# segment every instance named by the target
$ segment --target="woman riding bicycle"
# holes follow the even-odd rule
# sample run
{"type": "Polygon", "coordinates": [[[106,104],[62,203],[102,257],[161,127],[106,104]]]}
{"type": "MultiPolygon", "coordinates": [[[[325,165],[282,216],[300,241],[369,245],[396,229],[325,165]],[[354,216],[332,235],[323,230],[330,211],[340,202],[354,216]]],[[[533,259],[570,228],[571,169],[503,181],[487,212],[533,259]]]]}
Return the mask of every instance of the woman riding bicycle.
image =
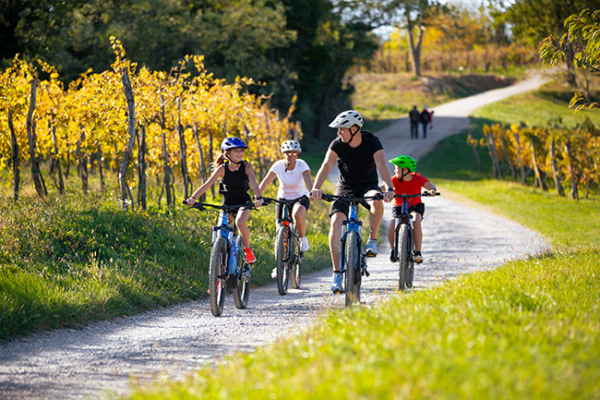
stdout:
{"type": "MultiPolygon", "coordinates": [[[[388,161],[395,165],[395,174],[392,179],[395,194],[408,194],[408,195],[421,193],[421,187],[429,190],[431,195],[435,195],[436,191],[436,186],[431,183],[427,178],[416,172],[416,161],[410,156],[402,155],[388,161]]],[[[408,212],[412,214],[413,218],[413,222],[415,253],[414,260],[416,263],[420,263],[424,260],[421,253],[422,239],[422,230],[421,223],[425,210],[425,206],[420,197],[408,198],[408,212]]],[[[390,261],[395,262],[397,261],[394,256],[394,239],[395,219],[401,212],[402,200],[395,197],[393,205],[393,217],[389,225],[387,234],[390,245],[392,249],[390,261]]]]}
{"type": "MultiPolygon", "coordinates": [[[[219,193],[223,195],[223,204],[231,206],[251,203],[251,198],[248,192],[250,185],[256,195],[254,205],[257,209],[263,202],[262,193],[256,179],[252,165],[243,159],[244,151],[248,146],[240,139],[236,137],[229,137],[222,140],[221,149],[222,153],[215,162],[216,167],[209,179],[192,194],[187,200],[188,205],[193,206],[198,197],[203,194],[220,178],[220,184],[219,193]]],[[[256,258],[250,247],[250,237],[248,228],[246,223],[249,217],[251,205],[237,209],[228,210],[230,222],[235,215],[235,222],[243,241],[244,247],[244,253],[247,263],[251,264],[255,262],[256,258]]]]}
{"type": "MultiPolygon", "coordinates": [[[[282,143],[281,147],[281,151],[284,155],[284,159],[276,161],[271,167],[268,173],[259,186],[261,193],[270,185],[277,176],[279,183],[279,187],[277,197],[284,200],[294,200],[290,205],[292,211],[292,216],[301,241],[300,251],[307,251],[309,248],[309,243],[306,237],[306,225],[305,216],[310,204],[308,197],[313,185],[310,169],[307,163],[298,157],[302,150],[299,142],[293,140],[289,140],[282,143]]],[[[276,202],[276,220],[280,219],[282,215],[282,206],[276,202]]]]}

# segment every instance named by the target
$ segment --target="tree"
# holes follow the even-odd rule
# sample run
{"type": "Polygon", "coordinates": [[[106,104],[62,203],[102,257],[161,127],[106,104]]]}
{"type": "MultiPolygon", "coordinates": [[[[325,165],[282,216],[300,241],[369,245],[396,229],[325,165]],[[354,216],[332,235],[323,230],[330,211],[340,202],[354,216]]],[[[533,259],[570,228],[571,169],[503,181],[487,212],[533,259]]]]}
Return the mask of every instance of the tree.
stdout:
{"type": "MultiPolygon", "coordinates": [[[[581,68],[589,70],[593,74],[600,75],[600,10],[596,10],[592,13],[589,9],[585,9],[578,14],[574,14],[568,17],[564,23],[567,31],[558,41],[553,34],[544,39],[540,45],[539,50],[541,60],[552,67],[559,59],[564,60],[570,55],[573,60],[575,68],[581,68]]],[[[600,108],[600,104],[592,100],[588,87],[584,87],[579,92],[575,93],[569,105],[577,111],[587,106],[589,108],[600,108]]]]}

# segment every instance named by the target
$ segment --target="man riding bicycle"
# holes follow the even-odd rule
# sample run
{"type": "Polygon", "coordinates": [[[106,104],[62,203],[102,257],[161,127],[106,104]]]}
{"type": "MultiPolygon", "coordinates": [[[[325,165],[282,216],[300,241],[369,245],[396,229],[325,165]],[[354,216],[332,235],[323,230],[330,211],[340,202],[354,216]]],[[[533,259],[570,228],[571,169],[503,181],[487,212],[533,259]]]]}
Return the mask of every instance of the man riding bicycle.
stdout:
{"type": "MultiPolygon", "coordinates": [[[[359,113],[353,110],[341,112],[328,127],[338,129],[337,136],[331,143],[321,167],[317,173],[311,195],[314,200],[320,200],[322,196],[321,187],[336,162],[339,168],[339,182],[335,194],[341,196],[359,197],[372,196],[382,193],[379,183],[377,172],[381,175],[386,190],[383,194],[384,201],[389,202],[393,199],[394,191],[391,176],[387,168],[385,154],[380,140],[370,132],[361,131],[364,122],[359,113]]],[[[341,240],[342,222],[348,218],[349,204],[341,200],[337,200],[331,204],[330,214],[331,222],[329,235],[330,249],[333,266],[333,273],[331,290],[335,293],[343,292],[342,281],[342,275],[340,271],[341,259],[341,240]]],[[[370,233],[365,252],[368,257],[377,257],[377,232],[383,218],[384,208],[381,200],[371,200],[361,204],[370,211],[369,219],[370,223],[370,233]]]]}

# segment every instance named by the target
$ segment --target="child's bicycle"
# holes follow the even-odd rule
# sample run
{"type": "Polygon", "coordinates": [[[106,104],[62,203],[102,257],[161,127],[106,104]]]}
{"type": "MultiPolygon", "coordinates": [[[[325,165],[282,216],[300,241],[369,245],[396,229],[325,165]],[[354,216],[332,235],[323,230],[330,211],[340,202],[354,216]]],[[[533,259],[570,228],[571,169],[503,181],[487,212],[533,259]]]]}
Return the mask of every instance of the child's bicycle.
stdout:
{"type": "MultiPolygon", "coordinates": [[[[403,291],[407,288],[413,288],[414,266],[414,253],[413,226],[412,215],[408,213],[408,199],[416,197],[427,197],[431,196],[428,192],[410,195],[404,194],[395,194],[395,198],[402,198],[401,214],[395,218],[394,243],[394,252],[393,256],[399,263],[399,290],[403,291]]],[[[439,191],[436,196],[440,195],[439,191]]]]}
{"type": "Polygon", "coordinates": [[[300,249],[300,238],[291,216],[290,204],[293,201],[287,200],[278,200],[270,198],[264,198],[265,204],[277,203],[282,206],[282,217],[277,220],[278,224],[275,245],[276,269],[278,290],[280,295],[286,295],[291,276],[292,288],[296,289],[300,288],[301,282],[303,253],[300,249]]]}
{"type": "Polygon", "coordinates": [[[251,267],[244,259],[242,238],[237,236],[237,230],[234,222],[232,226],[228,221],[227,210],[250,206],[251,204],[233,206],[217,205],[197,202],[191,207],[202,211],[209,207],[220,210],[216,223],[213,229],[211,253],[209,271],[209,297],[212,316],[221,316],[224,306],[226,288],[232,291],[234,302],[238,309],[245,309],[248,303],[250,291],[251,267]]]}
{"type": "Polygon", "coordinates": [[[369,276],[367,269],[366,258],[362,248],[362,222],[358,220],[358,204],[366,200],[382,200],[384,196],[380,195],[365,197],[351,197],[323,194],[322,196],[323,200],[331,202],[337,200],[344,201],[350,205],[349,216],[342,224],[342,247],[340,272],[344,273],[345,302],[346,306],[350,306],[355,302],[360,302],[360,292],[362,276],[369,276]]]}

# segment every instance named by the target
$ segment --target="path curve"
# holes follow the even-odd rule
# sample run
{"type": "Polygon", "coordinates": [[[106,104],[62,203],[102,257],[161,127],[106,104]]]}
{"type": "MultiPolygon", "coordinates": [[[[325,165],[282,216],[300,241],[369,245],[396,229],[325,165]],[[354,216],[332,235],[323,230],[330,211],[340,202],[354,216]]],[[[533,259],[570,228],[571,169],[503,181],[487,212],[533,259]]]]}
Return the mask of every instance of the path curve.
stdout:
{"type": "MultiPolygon", "coordinates": [[[[248,309],[236,310],[232,300],[228,297],[223,315],[217,319],[211,316],[208,301],[188,302],[165,309],[130,317],[97,323],[80,330],[65,329],[47,332],[0,345],[0,399],[64,399],[103,398],[107,392],[123,394],[128,392],[130,375],[145,381],[163,373],[177,378],[237,350],[248,351],[294,333],[309,325],[322,310],[343,305],[344,298],[329,291],[331,272],[326,270],[304,277],[301,290],[290,290],[288,296],[279,296],[275,284],[252,290],[248,309]]],[[[538,234],[517,224],[478,209],[470,208],[441,197],[433,199],[424,199],[427,209],[423,226],[425,239],[423,250],[426,261],[415,271],[415,289],[422,289],[465,272],[491,268],[509,259],[544,251],[549,247],[538,234]]],[[[468,125],[468,113],[474,108],[499,99],[499,92],[507,96],[538,87],[542,82],[536,77],[512,87],[492,91],[435,108],[435,126],[427,140],[409,140],[407,119],[400,119],[383,131],[378,132],[388,155],[409,154],[418,159],[432,148],[442,138],[459,132],[468,125]]],[[[388,261],[389,247],[380,240],[380,256],[368,261],[371,276],[363,281],[363,299],[367,304],[394,292],[397,284],[397,268],[388,261]]]]}

